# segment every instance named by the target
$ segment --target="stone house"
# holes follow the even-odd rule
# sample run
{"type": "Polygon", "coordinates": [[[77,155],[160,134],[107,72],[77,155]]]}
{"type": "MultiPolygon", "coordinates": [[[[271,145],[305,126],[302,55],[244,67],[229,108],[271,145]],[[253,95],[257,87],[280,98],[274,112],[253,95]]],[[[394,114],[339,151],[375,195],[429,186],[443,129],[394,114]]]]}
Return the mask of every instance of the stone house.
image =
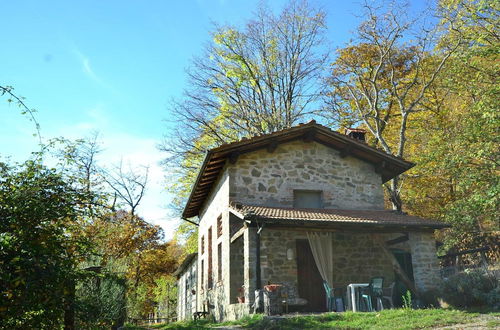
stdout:
{"type": "Polygon", "coordinates": [[[269,283],[279,283],[286,286],[290,301],[300,298],[307,303],[303,311],[324,311],[326,307],[323,280],[336,288],[345,288],[348,284],[368,282],[373,276],[384,276],[386,284],[395,280],[395,269],[414,285],[414,290],[423,291],[435,288],[439,278],[433,230],[445,227],[442,223],[384,210],[383,183],[411,168],[414,164],[366,145],[362,130],[352,130],[346,135],[335,132],[313,121],[271,134],[257,136],[221,146],[208,151],[183,213],[184,219],[199,217],[198,244],[197,310],[205,305],[216,320],[236,319],[253,312],[255,290],[269,283]],[[313,241],[328,245],[323,251],[331,251],[319,262],[313,241]]]}
{"type": "Polygon", "coordinates": [[[184,320],[193,318],[193,313],[197,311],[197,253],[192,253],[185,257],[179,268],[172,274],[177,277],[177,316],[178,320],[184,320]]]}

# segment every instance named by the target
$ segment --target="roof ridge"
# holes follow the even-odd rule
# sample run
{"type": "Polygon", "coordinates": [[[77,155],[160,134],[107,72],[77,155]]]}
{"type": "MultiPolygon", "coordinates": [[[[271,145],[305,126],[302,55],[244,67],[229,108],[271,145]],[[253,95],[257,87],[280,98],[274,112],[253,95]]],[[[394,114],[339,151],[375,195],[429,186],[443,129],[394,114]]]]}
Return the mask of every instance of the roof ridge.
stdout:
{"type": "Polygon", "coordinates": [[[213,148],[212,148],[207,151],[211,151],[228,147],[240,143],[249,141],[256,138],[265,138],[273,135],[284,134],[288,133],[291,130],[300,128],[306,126],[317,127],[328,131],[340,137],[349,139],[353,142],[359,146],[363,146],[383,153],[388,156],[398,160],[406,161],[403,157],[397,156],[387,152],[383,149],[369,145],[354,138],[340,132],[336,131],[329,127],[322,124],[315,122],[317,121],[313,119],[306,123],[300,123],[294,126],[268,133],[259,134],[255,134],[251,136],[242,138],[231,142],[225,143],[213,148]]]}
{"type": "Polygon", "coordinates": [[[316,122],[312,120],[307,123],[303,123],[281,130],[248,138],[244,138],[208,150],[197,176],[181,217],[188,217],[199,215],[199,211],[218,176],[228,160],[232,163],[236,162],[240,154],[250,152],[260,148],[268,148],[268,152],[273,152],[277,145],[302,138],[304,142],[316,142],[339,151],[341,157],[352,155],[376,166],[375,171],[381,175],[383,183],[415,166],[415,164],[400,157],[395,156],[380,149],[371,146],[316,122]],[[203,187],[197,186],[203,180],[203,187]],[[210,171],[206,173],[208,167],[210,171]]]}

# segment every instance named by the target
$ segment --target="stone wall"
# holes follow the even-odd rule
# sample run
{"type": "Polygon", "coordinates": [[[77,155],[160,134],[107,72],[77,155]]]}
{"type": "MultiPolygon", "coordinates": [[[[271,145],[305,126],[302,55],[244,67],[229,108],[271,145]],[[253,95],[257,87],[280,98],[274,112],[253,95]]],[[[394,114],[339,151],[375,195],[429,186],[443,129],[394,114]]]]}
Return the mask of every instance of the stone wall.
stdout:
{"type": "Polygon", "coordinates": [[[230,283],[230,290],[229,299],[231,304],[238,302],[237,297],[241,295],[240,290],[243,287],[244,283],[244,241],[243,237],[240,237],[230,244],[230,277],[229,281],[230,283]]]}
{"type": "MultiPolygon", "coordinates": [[[[387,286],[394,281],[394,273],[391,260],[387,257],[373,238],[373,234],[345,232],[347,233],[336,233],[334,236],[334,249],[335,253],[334,262],[334,287],[345,287],[351,283],[368,283],[372,277],[384,276],[384,285],[387,286]]],[[[387,234],[375,234],[383,237],[383,241],[387,240],[393,235],[387,234]]]]}
{"type": "MultiPolygon", "coordinates": [[[[373,240],[370,234],[344,232],[334,234],[333,248],[335,253],[334,258],[334,279],[333,287],[338,288],[344,288],[351,283],[368,283],[372,277],[384,276],[386,286],[395,280],[391,262],[373,240]]],[[[307,239],[305,231],[280,230],[264,228],[261,235],[261,259],[262,283],[266,285],[268,281],[274,283],[284,283],[289,286],[294,285],[295,289],[289,290],[289,294],[293,292],[298,292],[297,287],[296,239],[307,239]],[[288,260],[286,255],[289,248],[293,251],[293,260],[288,260]]],[[[384,240],[394,238],[394,234],[376,234],[384,236],[384,240]]]]}
{"type": "Polygon", "coordinates": [[[275,151],[271,153],[264,149],[241,155],[235,164],[230,164],[227,168],[230,174],[230,199],[240,202],[256,205],[289,207],[293,207],[293,190],[322,190],[323,208],[354,209],[383,209],[384,205],[380,175],[375,172],[372,164],[366,162],[350,156],[341,159],[338,151],[315,142],[292,141],[288,143],[280,144],[275,151]]]}
{"type": "Polygon", "coordinates": [[[227,172],[223,172],[214,186],[207,199],[200,213],[200,223],[198,229],[198,291],[198,304],[197,308],[200,312],[208,300],[210,311],[219,321],[225,312],[225,308],[229,303],[229,295],[230,287],[228,279],[230,278],[229,271],[229,267],[230,249],[229,245],[230,241],[229,215],[227,207],[229,203],[229,177],[227,172]],[[210,247],[208,245],[208,231],[210,227],[212,231],[212,268],[213,284],[212,288],[207,288],[208,278],[208,251],[210,247]],[[222,278],[218,279],[218,245],[222,243],[222,278]],[[217,229],[217,218],[222,215],[222,235],[218,238],[217,229]],[[204,253],[201,245],[203,236],[204,244],[204,253]],[[204,267],[202,269],[202,259],[204,263],[204,267]],[[203,276],[203,284],[201,280],[203,276]]]}
{"type": "Polygon", "coordinates": [[[412,256],[412,263],[416,289],[422,292],[438,288],[441,282],[441,279],[439,273],[439,265],[436,253],[435,239],[433,233],[427,232],[413,232],[409,234],[409,243],[412,256]]]}
{"type": "MultiPolygon", "coordinates": [[[[293,207],[293,190],[321,190],[323,206],[327,208],[350,209],[383,209],[384,204],[380,175],[376,174],[372,165],[353,157],[340,158],[338,151],[314,142],[295,141],[279,145],[273,153],[261,150],[241,155],[235,164],[227,164],[206,200],[200,214],[198,256],[198,303],[195,309],[200,311],[207,300],[210,306],[209,312],[218,320],[236,318],[250,312],[256,286],[256,228],[247,227],[236,245],[230,245],[231,232],[228,208],[229,200],[256,205],[293,207]],[[207,231],[212,227],[212,256],[213,288],[207,289],[208,243],[207,231]],[[234,304],[236,297],[235,292],[243,282],[245,289],[245,304],[234,304]],[[222,277],[218,277],[218,244],[222,244],[222,277]],[[222,215],[222,236],[217,236],[217,218],[222,215]],[[231,271],[231,266],[239,257],[238,268],[231,271]],[[201,244],[204,236],[204,254],[201,244]],[[205,267],[201,267],[202,259],[205,267]],[[203,284],[201,279],[203,271],[203,284]]],[[[368,282],[372,276],[384,276],[388,284],[394,279],[391,263],[372,240],[370,234],[347,232],[336,232],[334,240],[334,264],[335,270],[334,287],[344,287],[350,283],[368,282]]],[[[261,283],[283,283],[295,289],[288,292],[297,292],[296,239],[306,239],[305,231],[289,230],[275,230],[264,226],[261,236],[261,283]],[[293,259],[287,260],[287,249],[293,250],[293,259]]],[[[414,255],[413,264],[418,289],[428,289],[436,282],[437,262],[432,234],[412,233],[408,242],[402,245],[414,255]]],[[[395,234],[382,234],[385,240],[394,238],[395,234]]],[[[233,220],[233,232],[241,225],[233,220]]]]}

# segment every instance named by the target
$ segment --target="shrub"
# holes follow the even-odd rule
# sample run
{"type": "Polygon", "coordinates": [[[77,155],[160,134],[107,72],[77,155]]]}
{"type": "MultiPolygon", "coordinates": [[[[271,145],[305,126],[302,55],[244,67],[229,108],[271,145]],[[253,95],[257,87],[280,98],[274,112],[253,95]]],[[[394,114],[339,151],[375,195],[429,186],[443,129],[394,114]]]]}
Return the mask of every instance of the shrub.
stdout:
{"type": "Polygon", "coordinates": [[[440,290],[432,289],[431,290],[427,290],[421,293],[420,292],[420,296],[422,307],[427,308],[435,308],[439,306],[440,304],[438,298],[439,298],[441,294],[439,291],[440,290]]]}
{"type": "Polygon", "coordinates": [[[469,307],[489,305],[490,306],[495,306],[500,304],[500,280],[493,275],[495,274],[482,269],[480,270],[468,270],[450,277],[446,280],[444,282],[441,294],[444,301],[450,305],[456,307],[469,307]]]}

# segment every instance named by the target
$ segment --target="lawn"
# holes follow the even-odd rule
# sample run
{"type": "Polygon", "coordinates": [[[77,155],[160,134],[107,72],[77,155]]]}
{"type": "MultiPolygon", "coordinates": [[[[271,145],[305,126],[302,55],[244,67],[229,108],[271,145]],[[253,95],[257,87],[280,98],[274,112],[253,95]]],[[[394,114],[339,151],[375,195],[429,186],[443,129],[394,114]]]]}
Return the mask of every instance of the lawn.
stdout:
{"type": "MultiPolygon", "coordinates": [[[[217,323],[211,323],[207,320],[174,323],[154,326],[149,329],[212,329],[218,327],[230,328],[234,326],[245,329],[410,329],[433,328],[452,325],[471,325],[495,328],[500,324],[500,313],[485,313],[443,309],[432,309],[412,310],[396,309],[370,313],[328,313],[313,315],[306,315],[279,317],[266,317],[259,314],[233,322],[217,323]]],[[[139,327],[128,327],[125,329],[148,329],[139,327]]]]}

